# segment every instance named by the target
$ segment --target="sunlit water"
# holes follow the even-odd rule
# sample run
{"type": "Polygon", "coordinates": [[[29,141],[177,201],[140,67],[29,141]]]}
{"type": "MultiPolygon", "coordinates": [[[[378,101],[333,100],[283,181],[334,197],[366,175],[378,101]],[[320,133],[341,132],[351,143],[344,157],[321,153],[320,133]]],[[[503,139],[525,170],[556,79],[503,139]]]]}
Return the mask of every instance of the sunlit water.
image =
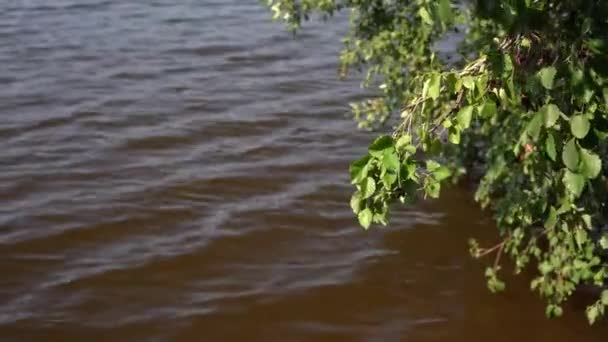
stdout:
{"type": "Polygon", "coordinates": [[[495,229],[489,216],[478,209],[465,189],[450,189],[441,200],[409,208],[398,208],[390,228],[364,232],[357,227],[349,207],[348,162],[362,154],[372,135],[357,131],[347,116],[348,102],[365,96],[356,81],[336,81],[336,58],[345,21],[311,26],[294,39],[280,24],[270,22],[268,13],[254,0],[149,0],[3,0],[0,5],[0,338],[4,341],[582,341],[604,341],[606,328],[589,329],[582,317],[582,305],[569,305],[565,319],[546,321],[541,302],[527,290],[525,279],[514,280],[505,294],[493,296],[484,289],[482,265],[468,258],[466,240],[472,234],[492,242],[495,229]]]}

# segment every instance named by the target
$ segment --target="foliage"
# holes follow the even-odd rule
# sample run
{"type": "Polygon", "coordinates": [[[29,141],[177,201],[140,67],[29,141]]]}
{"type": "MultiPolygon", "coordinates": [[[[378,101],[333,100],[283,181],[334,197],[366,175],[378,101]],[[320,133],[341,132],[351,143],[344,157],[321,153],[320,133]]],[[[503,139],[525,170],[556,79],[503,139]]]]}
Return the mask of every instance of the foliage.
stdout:
{"type": "MultiPolygon", "coordinates": [[[[530,287],[547,300],[547,316],[561,316],[561,306],[579,285],[587,284],[603,287],[606,283],[607,263],[604,255],[608,242],[604,229],[606,223],[607,169],[603,162],[607,149],[608,125],[608,2],[596,0],[480,0],[463,2],[447,0],[266,0],[276,18],[284,19],[292,30],[314,13],[330,16],[340,9],[350,14],[350,30],[340,57],[342,76],[352,69],[363,72],[365,86],[377,88],[378,96],[351,106],[360,128],[375,129],[394,123],[394,133],[379,137],[370,146],[367,154],[351,165],[350,174],[355,190],[350,205],[365,229],[374,224],[388,224],[390,205],[398,200],[407,204],[422,196],[434,198],[440,195],[441,184],[465,174],[478,183],[475,198],[482,206],[493,210],[501,238],[500,243],[490,248],[480,248],[474,239],[469,246],[474,257],[494,254],[494,261],[485,272],[490,290],[500,292],[506,285],[498,279],[502,256],[507,255],[513,260],[516,274],[529,267],[535,274],[530,287]],[[439,54],[437,48],[447,41],[459,41],[458,52],[453,60],[439,54]]],[[[597,302],[588,307],[587,316],[591,323],[603,314],[608,302],[608,291],[603,291],[597,302]]]]}

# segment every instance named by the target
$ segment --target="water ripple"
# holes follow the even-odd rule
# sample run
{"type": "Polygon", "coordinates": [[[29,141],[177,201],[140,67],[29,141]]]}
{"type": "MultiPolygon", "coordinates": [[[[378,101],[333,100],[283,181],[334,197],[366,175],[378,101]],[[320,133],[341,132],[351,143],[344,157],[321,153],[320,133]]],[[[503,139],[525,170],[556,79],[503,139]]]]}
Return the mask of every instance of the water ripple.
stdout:
{"type": "MultiPolygon", "coordinates": [[[[347,117],[348,103],[366,96],[355,81],[336,81],[337,56],[346,27],[344,18],[337,18],[338,25],[321,24],[306,28],[295,39],[254,0],[123,1],[119,0],[11,0],[0,2],[0,84],[0,275],[0,331],[4,340],[77,341],[85,340],[204,340],[217,341],[240,340],[286,341],[297,340],[440,340],[461,334],[460,326],[470,324],[483,340],[484,327],[500,321],[506,337],[515,339],[521,323],[508,321],[493,308],[523,301],[483,296],[479,266],[467,260],[465,235],[472,230],[488,231],[479,211],[458,192],[443,201],[394,212],[393,229],[365,233],[358,228],[347,202],[352,190],[347,177],[348,162],[363,153],[370,136],[358,131],[347,117]]],[[[512,309],[535,329],[558,332],[538,339],[556,341],[582,340],[566,329],[577,322],[548,327],[528,310],[512,309]]]]}

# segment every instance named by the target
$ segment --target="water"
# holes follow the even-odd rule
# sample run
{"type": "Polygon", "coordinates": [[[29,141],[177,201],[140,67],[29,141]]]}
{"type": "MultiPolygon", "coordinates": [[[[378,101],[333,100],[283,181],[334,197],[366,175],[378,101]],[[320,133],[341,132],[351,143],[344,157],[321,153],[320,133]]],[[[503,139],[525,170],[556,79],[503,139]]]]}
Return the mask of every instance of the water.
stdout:
{"type": "Polygon", "coordinates": [[[129,1],[119,0],[5,0],[0,3],[0,322],[1,341],[254,341],[600,341],[608,330],[602,325],[589,330],[583,318],[583,304],[573,303],[562,320],[546,321],[541,302],[528,291],[525,279],[514,279],[505,295],[491,296],[484,288],[482,266],[468,257],[466,239],[473,234],[491,242],[495,237],[491,219],[472,202],[466,189],[450,189],[441,200],[398,210],[391,228],[364,233],[356,226],[348,205],[347,164],[362,153],[371,136],[354,130],[354,124],[346,117],[347,103],[365,96],[356,81],[336,81],[336,57],[344,23],[310,26],[295,40],[254,0],[129,1]]]}

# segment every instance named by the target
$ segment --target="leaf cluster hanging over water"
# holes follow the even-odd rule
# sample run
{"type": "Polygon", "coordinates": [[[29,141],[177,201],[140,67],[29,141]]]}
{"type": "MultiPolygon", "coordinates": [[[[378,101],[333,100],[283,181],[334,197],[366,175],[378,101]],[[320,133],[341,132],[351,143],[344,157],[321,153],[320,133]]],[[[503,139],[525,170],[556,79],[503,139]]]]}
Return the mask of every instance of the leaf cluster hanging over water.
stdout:
{"type": "MultiPolygon", "coordinates": [[[[350,205],[365,230],[375,224],[388,225],[391,203],[410,203],[421,197],[439,197],[442,184],[466,175],[477,182],[475,200],[493,211],[501,238],[501,242],[491,248],[480,248],[475,240],[471,240],[470,249],[474,257],[493,255],[494,260],[485,272],[490,290],[499,292],[506,286],[500,279],[502,256],[509,256],[514,262],[516,274],[528,268],[536,272],[530,287],[548,301],[546,313],[549,317],[562,315],[562,305],[578,286],[587,285],[606,286],[608,237],[606,230],[608,191],[606,159],[608,126],[608,2],[600,0],[479,0],[475,1],[425,0],[264,0],[276,18],[283,19],[293,31],[314,13],[329,17],[340,10],[350,14],[350,29],[340,56],[342,77],[351,70],[362,71],[364,86],[376,88],[378,96],[352,105],[354,117],[362,129],[381,129],[389,123],[394,129],[391,134],[380,136],[370,146],[367,154],[351,164],[350,174],[355,190],[350,205]],[[460,40],[455,58],[438,54],[437,47],[449,40],[460,40]]],[[[591,323],[603,315],[608,302],[608,291],[603,291],[597,301],[587,308],[587,316],[591,323]]]]}

